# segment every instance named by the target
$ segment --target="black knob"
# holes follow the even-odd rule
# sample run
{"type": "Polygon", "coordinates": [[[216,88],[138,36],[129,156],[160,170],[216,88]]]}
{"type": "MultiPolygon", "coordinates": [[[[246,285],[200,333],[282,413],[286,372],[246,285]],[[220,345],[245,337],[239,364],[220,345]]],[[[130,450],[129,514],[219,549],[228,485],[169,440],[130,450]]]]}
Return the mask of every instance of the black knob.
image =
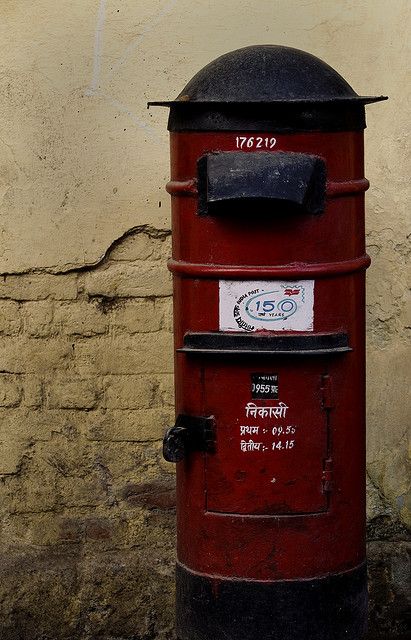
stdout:
{"type": "Polygon", "coordinates": [[[195,451],[210,452],[214,452],[214,418],[211,416],[206,417],[202,416],[194,416],[183,414],[178,414],[175,425],[166,432],[163,442],[163,455],[165,459],[170,462],[179,462],[190,452],[195,451]]]}
{"type": "Polygon", "coordinates": [[[166,461],[175,463],[181,461],[186,456],[188,448],[187,447],[187,435],[188,431],[186,427],[176,425],[168,429],[164,437],[163,444],[163,455],[166,461]]]}

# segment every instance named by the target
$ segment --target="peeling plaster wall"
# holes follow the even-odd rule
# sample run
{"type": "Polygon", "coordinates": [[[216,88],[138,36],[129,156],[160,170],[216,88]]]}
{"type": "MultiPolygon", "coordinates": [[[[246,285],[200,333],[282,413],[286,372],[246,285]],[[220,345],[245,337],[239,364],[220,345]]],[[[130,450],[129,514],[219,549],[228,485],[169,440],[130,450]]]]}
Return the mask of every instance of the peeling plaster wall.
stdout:
{"type": "Polygon", "coordinates": [[[61,274],[39,273],[5,277],[0,283],[0,636],[2,640],[124,639],[172,638],[175,503],[174,468],[161,458],[163,428],[173,420],[171,305],[171,279],[164,265],[170,250],[170,232],[137,229],[115,244],[98,267],[61,274]]]}
{"type": "Polygon", "coordinates": [[[409,435],[409,334],[411,326],[409,287],[409,124],[409,31],[411,7],[407,0],[386,1],[264,0],[194,0],[117,0],[1,0],[0,5],[0,215],[1,219],[0,278],[0,635],[3,640],[171,639],[172,635],[174,535],[174,470],[160,458],[163,427],[172,420],[171,288],[165,262],[170,251],[169,202],[163,188],[168,176],[167,114],[161,109],[146,111],[146,100],[174,97],[198,68],[223,52],[249,44],[273,42],[303,48],[323,58],[342,73],[360,94],[388,94],[391,101],[367,108],[366,165],[371,188],[367,195],[367,242],[373,262],[368,272],[368,513],[371,602],[371,630],[385,638],[406,634],[405,622],[410,518],[407,443],[409,435]]]}

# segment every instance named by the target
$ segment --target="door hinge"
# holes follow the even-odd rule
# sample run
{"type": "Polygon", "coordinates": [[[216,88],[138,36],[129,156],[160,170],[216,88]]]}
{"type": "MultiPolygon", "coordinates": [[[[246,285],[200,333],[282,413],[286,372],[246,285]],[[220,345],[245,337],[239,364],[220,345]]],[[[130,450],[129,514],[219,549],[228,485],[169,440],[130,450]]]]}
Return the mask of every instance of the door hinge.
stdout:
{"type": "Polygon", "coordinates": [[[322,376],[321,393],[322,391],[322,405],[323,409],[330,409],[334,407],[332,388],[332,377],[327,374],[322,376]]]}
{"type": "Polygon", "coordinates": [[[333,491],[334,486],[333,475],[333,462],[331,458],[327,458],[329,459],[324,460],[324,463],[322,477],[322,484],[323,492],[326,493],[333,491]]]}

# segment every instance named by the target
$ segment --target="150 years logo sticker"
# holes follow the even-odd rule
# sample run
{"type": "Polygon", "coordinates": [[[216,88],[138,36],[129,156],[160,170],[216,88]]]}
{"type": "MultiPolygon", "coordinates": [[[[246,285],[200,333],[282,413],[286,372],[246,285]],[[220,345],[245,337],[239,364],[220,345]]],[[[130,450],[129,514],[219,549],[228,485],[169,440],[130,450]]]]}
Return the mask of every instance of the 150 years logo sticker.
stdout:
{"type": "Polygon", "coordinates": [[[219,284],[219,330],[234,331],[245,331],[250,332],[263,329],[275,331],[287,330],[304,331],[313,331],[314,280],[293,281],[239,281],[221,280],[219,284]]]}

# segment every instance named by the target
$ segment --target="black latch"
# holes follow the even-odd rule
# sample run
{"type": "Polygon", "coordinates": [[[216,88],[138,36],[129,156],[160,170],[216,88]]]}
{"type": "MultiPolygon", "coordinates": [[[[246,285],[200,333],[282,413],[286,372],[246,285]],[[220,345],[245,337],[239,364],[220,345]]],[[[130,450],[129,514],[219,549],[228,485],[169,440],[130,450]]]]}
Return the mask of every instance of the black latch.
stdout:
{"type": "Polygon", "coordinates": [[[213,452],[215,447],[214,424],[214,417],[201,417],[181,414],[177,417],[175,425],[166,432],[163,442],[163,455],[165,459],[170,462],[179,462],[191,451],[196,451],[213,452]]]}

